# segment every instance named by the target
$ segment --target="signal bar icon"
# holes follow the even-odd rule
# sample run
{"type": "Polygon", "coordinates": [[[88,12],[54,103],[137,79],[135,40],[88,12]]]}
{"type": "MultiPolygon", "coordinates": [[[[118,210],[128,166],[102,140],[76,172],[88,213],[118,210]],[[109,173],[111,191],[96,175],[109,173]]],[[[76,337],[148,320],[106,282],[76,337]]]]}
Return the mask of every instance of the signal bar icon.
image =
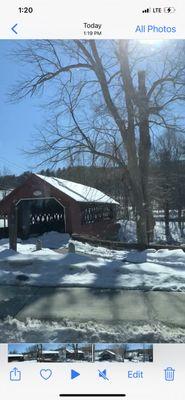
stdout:
{"type": "Polygon", "coordinates": [[[142,10],[142,13],[150,13],[151,12],[151,8],[147,8],[147,9],[142,10]]]}

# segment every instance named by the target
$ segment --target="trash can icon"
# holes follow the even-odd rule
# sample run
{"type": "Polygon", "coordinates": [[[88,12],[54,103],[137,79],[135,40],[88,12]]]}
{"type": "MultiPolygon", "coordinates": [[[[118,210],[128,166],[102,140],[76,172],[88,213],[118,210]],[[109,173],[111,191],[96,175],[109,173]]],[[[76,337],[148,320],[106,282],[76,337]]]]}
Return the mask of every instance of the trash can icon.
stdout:
{"type": "Polygon", "coordinates": [[[172,367],[168,367],[164,370],[165,374],[165,380],[168,381],[174,381],[175,368],[174,370],[172,367]]]}

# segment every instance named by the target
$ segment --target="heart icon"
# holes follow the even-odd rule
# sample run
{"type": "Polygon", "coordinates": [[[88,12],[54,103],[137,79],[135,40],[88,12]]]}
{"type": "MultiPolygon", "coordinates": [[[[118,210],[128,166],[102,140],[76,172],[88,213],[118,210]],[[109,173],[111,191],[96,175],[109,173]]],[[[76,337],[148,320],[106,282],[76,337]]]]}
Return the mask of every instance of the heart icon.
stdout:
{"type": "Polygon", "coordinates": [[[40,372],[41,377],[46,380],[47,380],[51,377],[52,373],[53,372],[49,369],[41,369],[40,372]]]}

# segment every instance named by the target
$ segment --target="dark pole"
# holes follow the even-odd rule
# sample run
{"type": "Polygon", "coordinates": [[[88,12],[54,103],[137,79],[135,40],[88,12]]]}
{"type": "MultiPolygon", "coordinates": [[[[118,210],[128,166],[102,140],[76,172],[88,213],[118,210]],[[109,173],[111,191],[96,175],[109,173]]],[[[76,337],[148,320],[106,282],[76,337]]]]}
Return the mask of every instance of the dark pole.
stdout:
{"type": "Polygon", "coordinates": [[[9,225],[9,246],[11,250],[17,251],[17,207],[15,206],[14,205],[11,209],[9,216],[8,227],[9,225]]]}

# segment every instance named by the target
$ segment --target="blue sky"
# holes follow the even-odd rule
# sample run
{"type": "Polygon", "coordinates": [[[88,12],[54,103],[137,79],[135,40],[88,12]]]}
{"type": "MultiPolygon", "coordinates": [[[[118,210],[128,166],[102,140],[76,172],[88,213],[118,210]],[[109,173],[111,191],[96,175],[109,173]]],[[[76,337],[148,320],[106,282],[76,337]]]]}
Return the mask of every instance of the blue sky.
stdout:
{"type": "MultiPolygon", "coordinates": [[[[17,353],[23,353],[31,346],[36,344],[30,343],[13,343],[8,345],[8,352],[10,353],[16,350],[17,353]]],[[[44,343],[42,344],[45,350],[55,350],[62,347],[66,347],[68,349],[73,349],[72,344],[66,343],[44,343]]],[[[86,345],[85,343],[81,343],[80,345],[79,343],[79,349],[86,345]]]]}
{"type": "MultiPolygon", "coordinates": [[[[15,344],[9,344],[8,347],[8,352],[10,353],[15,350],[16,350],[17,353],[23,353],[31,346],[36,344],[30,343],[25,343],[17,344],[13,343],[15,344]]],[[[60,343],[44,343],[43,346],[45,350],[53,350],[57,349],[57,348],[62,346],[62,344],[60,343]]]]}
{"type": "Polygon", "coordinates": [[[32,163],[30,159],[28,159],[22,151],[23,148],[29,148],[31,141],[31,137],[37,126],[39,126],[42,120],[43,116],[42,110],[39,107],[40,101],[36,98],[27,98],[17,104],[11,104],[8,102],[7,95],[11,87],[20,77],[22,70],[21,64],[17,64],[15,59],[9,57],[9,53],[16,47],[16,41],[0,40],[0,74],[1,78],[0,91],[0,124],[1,128],[0,141],[0,173],[4,167],[8,168],[11,172],[18,175],[24,171],[30,169],[32,163]]]}
{"type": "MultiPolygon", "coordinates": [[[[119,343],[117,344],[120,348],[120,346],[127,346],[127,350],[141,349],[143,348],[147,349],[151,347],[153,345],[149,344],[131,343],[124,344],[126,343],[120,344],[119,343]]],[[[95,349],[98,350],[110,349],[114,350],[116,345],[116,343],[111,344],[103,343],[98,343],[97,345],[96,343],[95,349]]]]}

